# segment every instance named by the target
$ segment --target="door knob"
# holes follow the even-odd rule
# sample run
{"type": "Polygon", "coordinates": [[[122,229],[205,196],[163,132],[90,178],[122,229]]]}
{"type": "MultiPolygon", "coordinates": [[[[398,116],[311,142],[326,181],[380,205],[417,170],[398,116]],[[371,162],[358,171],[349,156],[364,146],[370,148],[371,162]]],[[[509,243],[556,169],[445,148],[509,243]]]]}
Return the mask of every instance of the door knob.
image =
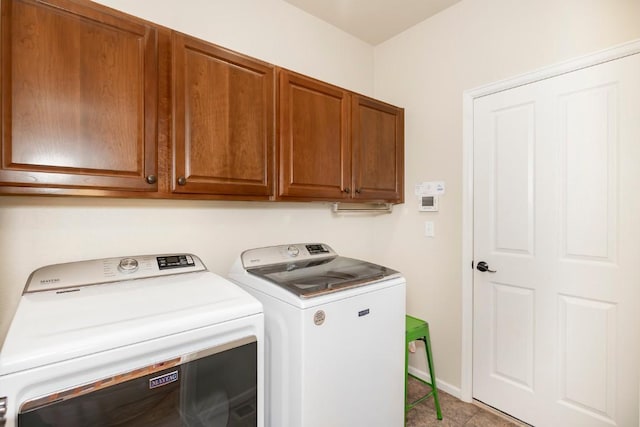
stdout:
{"type": "Polygon", "coordinates": [[[479,262],[478,262],[476,269],[482,272],[487,272],[494,273],[497,271],[495,270],[491,270],[486,262],[483,261],[479,262]]]}

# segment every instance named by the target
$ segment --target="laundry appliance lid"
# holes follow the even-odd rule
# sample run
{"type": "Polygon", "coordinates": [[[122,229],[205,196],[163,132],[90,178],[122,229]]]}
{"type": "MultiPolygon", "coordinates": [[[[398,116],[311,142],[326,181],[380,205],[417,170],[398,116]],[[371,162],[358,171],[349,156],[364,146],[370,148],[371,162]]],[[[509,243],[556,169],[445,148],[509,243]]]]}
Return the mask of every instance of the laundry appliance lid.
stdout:
{"type": "Polygon", "coordinates": [[[197,257],[191,256],[194,264],[184,267],[158,267],[166,256],[146,256],[125,258],[138,261],[142,268],[131,274],[138,278],[123,280],[128,276],[116,267],[123,259],[117,258],[87,261],[44,267],[56,273],[52,276],[39,270],[33,273],[30,282],[39,277],[57,277],[52,283],[73,285],[68,277],[94,277],[98,283],[84,283],[51,290],[35,287],[36,291],[29,291],[29,283],[20,301],[0,354],[0,375],[8,374],[175,334],[256,314],[262,313],[262,305],[246,292],[222,277],[208,271],[197,257]],[[91,271],[99,272],[92,276],[91,271]]]}
{"type": "MultiPolygon", "coordinates": [[[[304,244],[302,245],[286,245],[286,251],[281,247],[274,247],[274,249],[285,256],[289,255],[287,262],[279,262],[247,268],[247,272],[285,289],[301,298],[311,298],[352,288],[371,284],[401,276],[399,272],[381,265],[346,257],[339,256],[325,244],[304,244]],[[294,258],[290,254],[295,254],[294,258]]],[[[248,259],[257,259],[249,253],[248,259]]]]}

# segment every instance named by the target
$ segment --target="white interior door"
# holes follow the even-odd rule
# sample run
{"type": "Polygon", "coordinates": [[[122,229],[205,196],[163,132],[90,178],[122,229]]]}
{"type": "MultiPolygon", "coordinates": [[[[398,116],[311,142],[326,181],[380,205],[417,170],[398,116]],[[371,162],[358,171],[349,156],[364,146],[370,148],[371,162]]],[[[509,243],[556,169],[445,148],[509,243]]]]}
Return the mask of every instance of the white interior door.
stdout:
{"type": "Polygon", "coordinates": [[[485,261],[493,272],[474,270],[473,397],[536,426],[639,426],[638,395],[640,283],[640,53],[476,99],[474,103],[474,263],[485,261]]]}

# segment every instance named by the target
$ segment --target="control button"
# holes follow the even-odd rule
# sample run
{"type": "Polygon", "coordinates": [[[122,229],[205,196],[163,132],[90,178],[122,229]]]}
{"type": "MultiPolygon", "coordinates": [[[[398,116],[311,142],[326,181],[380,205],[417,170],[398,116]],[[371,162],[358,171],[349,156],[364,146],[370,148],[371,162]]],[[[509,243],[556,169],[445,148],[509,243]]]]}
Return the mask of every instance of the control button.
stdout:
{"type": "Polygon", "coordinates": [[[138,270],[139,265],[137,260],[133,258],[125,258],[120,261],[118,268],[121,272],[126,273],[132,273],[138,270]]]}
{"type": "Polygon", "coordinates": [[[299,249],[295,246],[289,246],[287,249],[287,254],[291,257],[297,257],[299,254],[299,249]]]}

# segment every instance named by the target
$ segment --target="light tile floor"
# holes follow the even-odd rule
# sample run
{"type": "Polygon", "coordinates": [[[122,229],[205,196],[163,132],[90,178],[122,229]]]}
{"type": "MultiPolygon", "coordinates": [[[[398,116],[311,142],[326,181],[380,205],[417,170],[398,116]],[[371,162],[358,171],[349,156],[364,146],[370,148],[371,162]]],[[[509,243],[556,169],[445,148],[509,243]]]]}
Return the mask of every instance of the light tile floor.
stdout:
{"type": "MultiPolygon", "coordinates": [[[[407,427],[503,427],[518,427],[522,424],[515,424],[502,417],[492,413],[474,404],[463,402],[456,398],[444,392],[439,390],[439,397],[443,420],[437,420],[433,397],[422,402],[409,412],[407,418],[407,427]]],[[[428,387],[417,381],[410,378],[408,383],[409,391],[409,397],[414,399],[426,393],[428,387]]]]}

